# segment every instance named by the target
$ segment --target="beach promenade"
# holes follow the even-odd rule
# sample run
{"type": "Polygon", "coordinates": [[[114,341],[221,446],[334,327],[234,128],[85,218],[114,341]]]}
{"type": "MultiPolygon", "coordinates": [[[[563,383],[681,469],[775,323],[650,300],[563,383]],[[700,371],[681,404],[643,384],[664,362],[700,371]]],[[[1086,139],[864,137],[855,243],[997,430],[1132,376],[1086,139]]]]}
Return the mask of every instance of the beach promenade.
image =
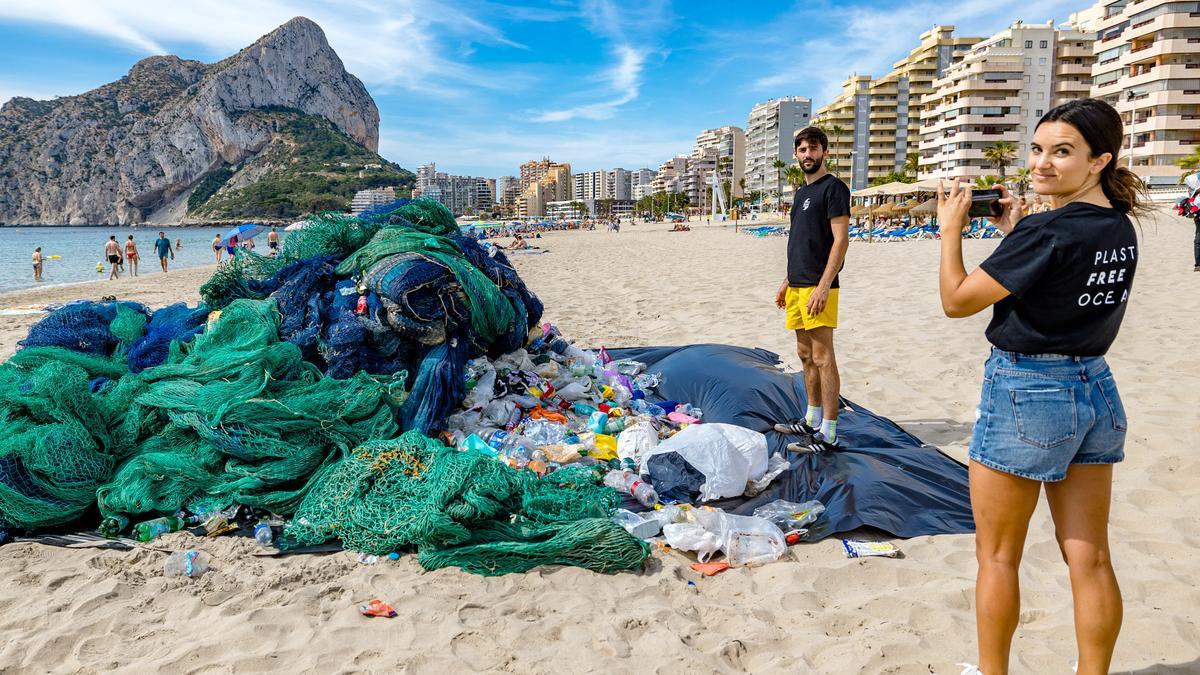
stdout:
{"type": "MultiPolygon", "coordinates": [[[[179,532],[146,545],[163,551],[198,546],[212,555],[214,571],[196,580],[163,578],[163,552],[72,550],[22,543],[0,547],[0,660],[6,672],[302,672],[384,671],[643,672],[953,673],[975,654],[973,536],[939,536],[897,541],[905,558],[846,560],[836,538],[791,547],[779,562],[701,579],[680,553],[656,551],[644,572],[609,575],[556,567],[488,579],[448,568],[426,574],[410,556],[363,566],[353,553],[259,558],[253,539],[200,539],[179,532]],[[394,620],[365,619],[356,606],[372,598],[386,598],[399,614],[394,620]]],[[[1122,333],[1108,356],[1131,420],[1126,461],[1115,470],[1111,539],[1125,602],[1125,620],[1114,663],[1115,673],[1191,673],[1200,671],[1200,572],[1196,515],[1200,510],[1200,331],[1200,274],[1191,270],[1192,223],[1165,214],[1141,224],[1142,258],[1122,333]]],[[[530,241],[551,253],[513,256],[517,269],[565,335],[588,347],[722,343],[770,349],[798,368],[792,338],[772,300],[784,272],[785,238],[735,235],[732,224],[693,222],[691,232],[671,233],[669,224],[624,225],[621,232],[552,232],[530,241]]],[[[851,245],[842,277],[839,355],[845,396],[889,418],[964,462],[988,346],[983,335],[989,312],[962,321],[944,318],[937,293],[938,241],[851,245]]],[[[1033,518],[1022,572],[1023,612],[1013,651],[1015,672],[1068,674],[1075,655],[1068,581],[1044,501],[1033,518]]],[[[212,268],[192,268],[158,276],[0,293],[0,307],[114,296],[158,306],[180,301],[195,303],[212,268]]],[[[0,359],[9,357],[38,316],[0,316],[0,359]]],[[[969,269],[998,243],[994,240],[963,243],[969,269]]]]}

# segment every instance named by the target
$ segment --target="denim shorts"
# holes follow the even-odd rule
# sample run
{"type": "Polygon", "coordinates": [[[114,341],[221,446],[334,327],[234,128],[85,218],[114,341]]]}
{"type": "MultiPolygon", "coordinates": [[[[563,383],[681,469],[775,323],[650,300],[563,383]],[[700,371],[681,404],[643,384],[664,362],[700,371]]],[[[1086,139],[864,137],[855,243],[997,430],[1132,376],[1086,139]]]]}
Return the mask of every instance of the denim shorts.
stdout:
{"type": "Polygon", "coordinates": [[[1112,373],[1103,357],[1074,357],[1050,354],[1026,355],[994,349],[985,366],[981,400],[969,448],[970,460],[994,469],[1029,479],[1050,482],[1063,480],[1070,464],[1111,464],[1123,461],[1127,419],[1112,373]]]}

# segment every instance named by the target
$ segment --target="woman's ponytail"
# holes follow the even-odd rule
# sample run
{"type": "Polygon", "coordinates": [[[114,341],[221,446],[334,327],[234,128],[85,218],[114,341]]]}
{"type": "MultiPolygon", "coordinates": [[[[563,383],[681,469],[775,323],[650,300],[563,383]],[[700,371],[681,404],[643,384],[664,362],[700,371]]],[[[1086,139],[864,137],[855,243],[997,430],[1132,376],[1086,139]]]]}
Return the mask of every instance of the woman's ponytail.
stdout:
{"type": "Polygon", "coordinates": [[[1128,168],[1123,166],[1114,166],[1118,160],[1114,157],[1101,173],[1100,182],[1104,193],[1114,208],[1126,214],[1141,215],[1149,211],[1148,203],[1149,199],[1144,182],[1128,168]]]}

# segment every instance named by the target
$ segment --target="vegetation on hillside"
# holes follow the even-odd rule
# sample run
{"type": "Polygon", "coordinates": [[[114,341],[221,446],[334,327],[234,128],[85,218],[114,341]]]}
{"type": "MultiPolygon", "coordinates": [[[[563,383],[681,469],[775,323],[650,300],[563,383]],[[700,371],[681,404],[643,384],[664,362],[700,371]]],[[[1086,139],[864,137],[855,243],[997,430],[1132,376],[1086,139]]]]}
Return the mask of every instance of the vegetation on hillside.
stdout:
{"type": "Polygon", "coordinates": [[[327,120],[292,109],[273,107],[241,113],[269,126],[274,136],[259,156],[237,169],[223,167],[208,174],[195,189],[188,203],[189,216],[216,219],[288,219],[326,210],[348,210],[353,195],[359,190],[392,186],[397,187],[397,197],[410,194],[415,177],[412,173],[384,159],[340,132],[327,120]],[[240,188],[226,188],[230,184],[236,184],[240,172],[260,172],[264,175],[253,183],[240,188]]]}

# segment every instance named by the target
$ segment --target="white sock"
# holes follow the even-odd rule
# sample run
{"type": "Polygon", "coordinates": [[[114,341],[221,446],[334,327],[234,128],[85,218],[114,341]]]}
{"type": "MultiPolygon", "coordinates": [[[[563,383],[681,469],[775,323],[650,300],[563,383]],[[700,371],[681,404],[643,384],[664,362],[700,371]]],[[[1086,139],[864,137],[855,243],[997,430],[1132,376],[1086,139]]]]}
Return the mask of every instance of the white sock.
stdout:
{"type": "Polygon", "coordinates": [[[806,422],[810,427],[815,426],[817,421],[822,419],[822,407],[809,405],[807,408],[806,422]]]}
{"type": "Polygon", "coordinates": [[[831,444],[836,443],[836,430],[837,420],[823,419],[821,426],[819,431],[826,441],[831,444]]]}

